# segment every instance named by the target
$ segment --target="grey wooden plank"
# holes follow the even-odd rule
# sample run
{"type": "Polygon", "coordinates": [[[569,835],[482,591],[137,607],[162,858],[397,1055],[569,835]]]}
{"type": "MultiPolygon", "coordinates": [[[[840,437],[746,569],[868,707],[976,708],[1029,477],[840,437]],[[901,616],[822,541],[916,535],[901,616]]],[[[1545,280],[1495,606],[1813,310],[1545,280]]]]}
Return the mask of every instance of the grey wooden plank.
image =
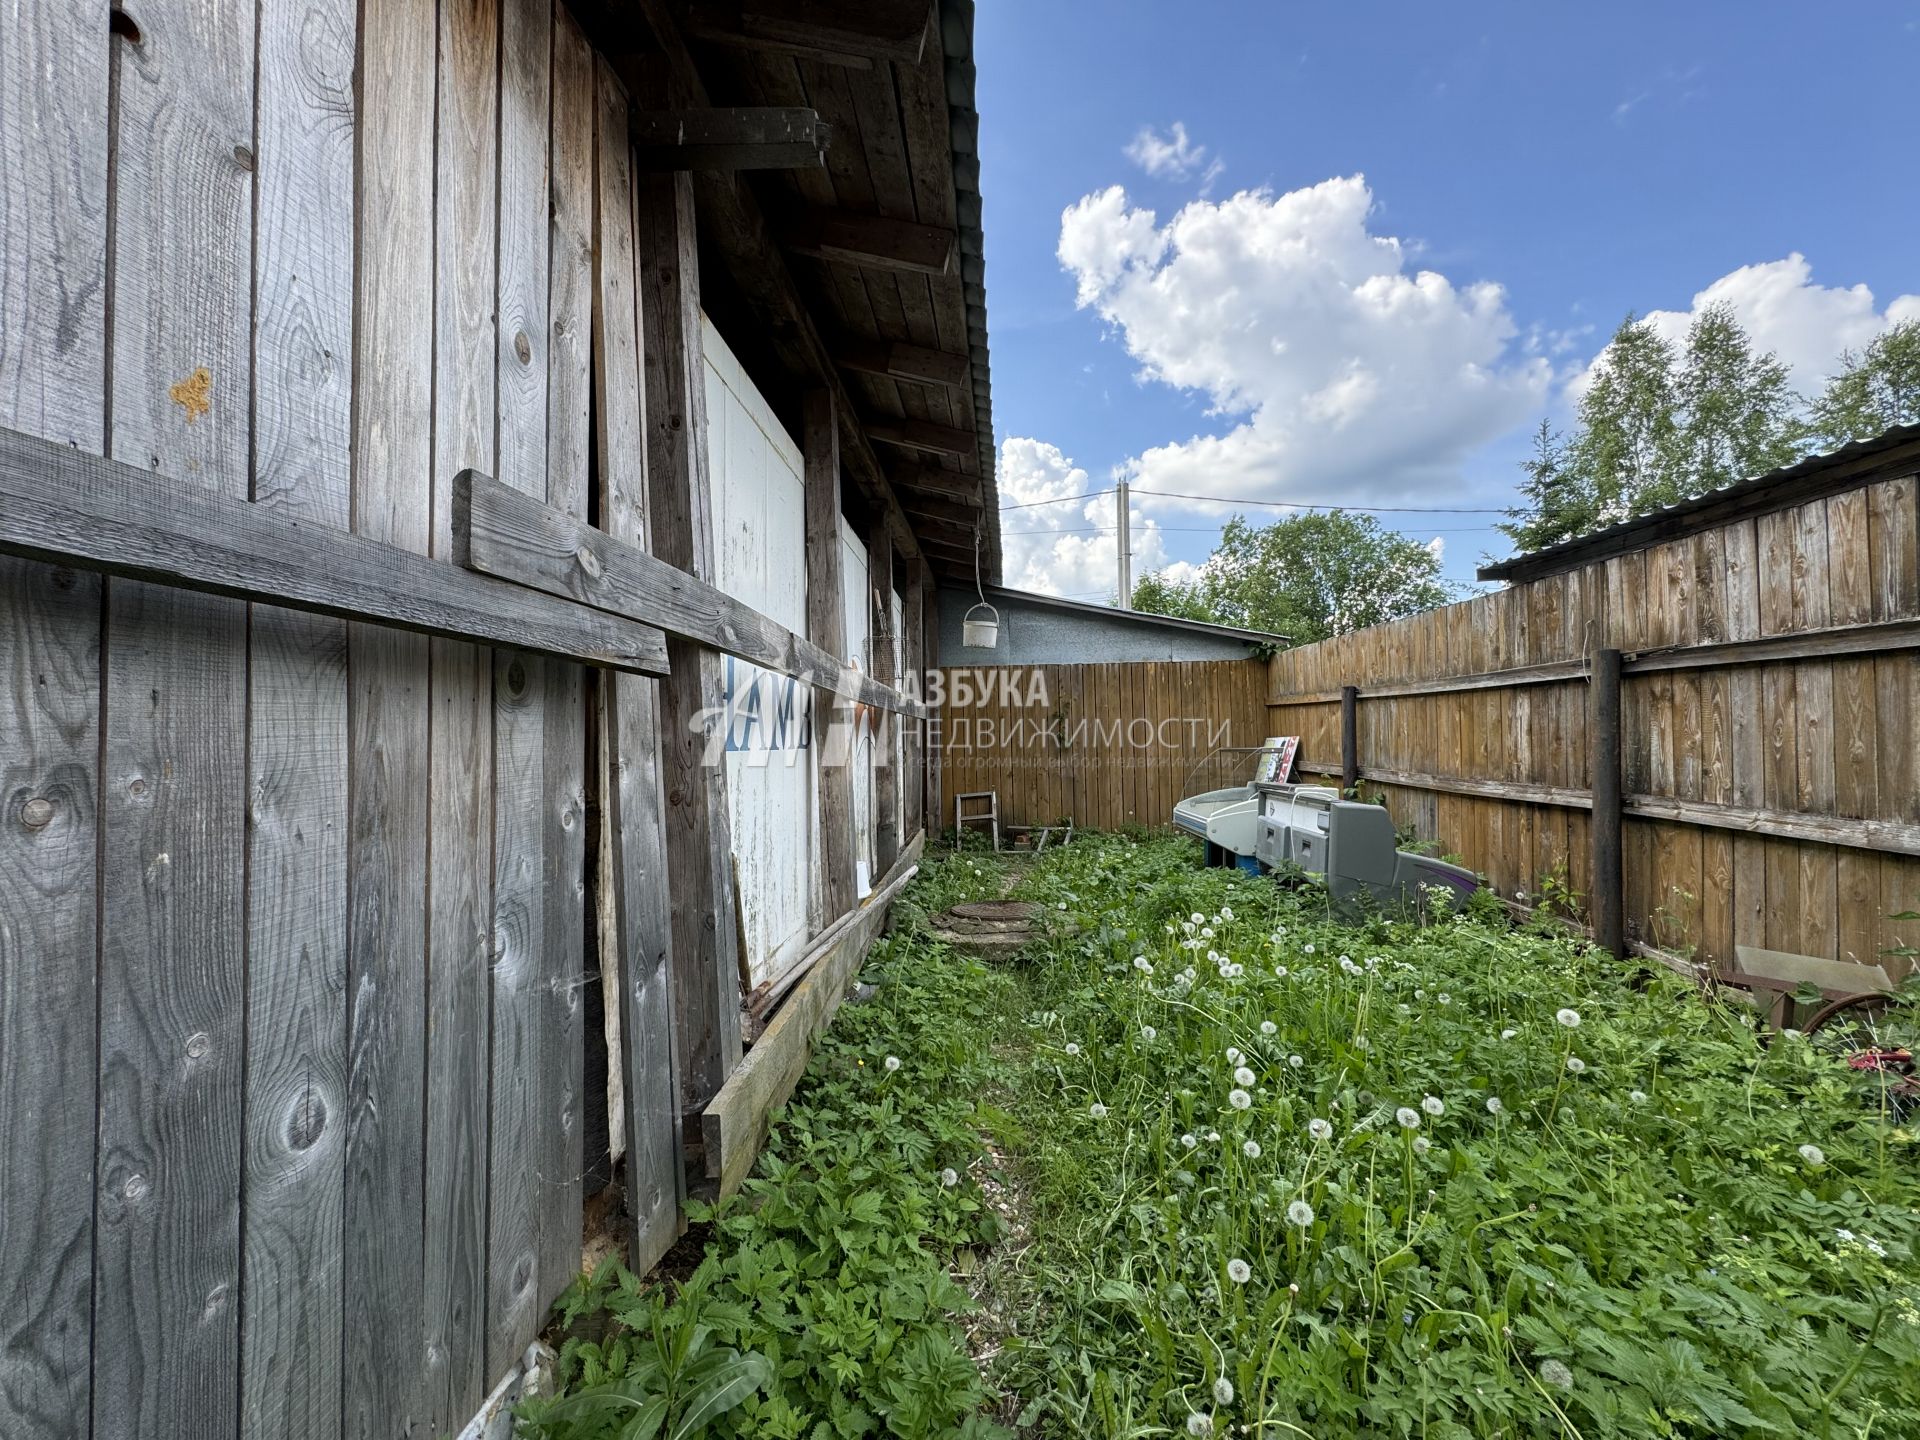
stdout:
{"type": "MultiPolygon", "coordinates": [[[[539,1049],[542,1070],[560,1083],[548,1093],[537,1131],[540,1141],[539,1259],[543,1309],[580,1269],[585,1125],[585,1046],[602,1044],[599,1027],[588,1028],[583,974],[586,969],[586,673],[576,664],[554,664],[548,670],[544,802],[548,826],[546,936],[542,959],[548,987],[541,1000],[539,1049]]],[[[565,6],[555,6],[552,36],[551,197],[546,498],[549,506],[585,519],[591,480],[591,350],[594,72],[592,51],[565,6]]]]}
{"type": "MultiPolygon", "coordinates": [[[[431,635],[482,638],[649,675],[665,672],[665,638],[655,628],[549,598],[374,539],[311,522],[283,518],[272,508],[181,483],[173,474],[113,460],[0,428],[0,552],[162,583],[205,594],[257,599],[325,615],[369,620],[431,635]]],[[[424,493],[428,472],[423,461],[417,478],[424,493]]],[[[244,459],[232,473],[244,479],[244,459]]]]}
{"type": "MultiPolygon", "coordinates": [[[[349,632],[349,1048],[347,1161],[344,1188],[344,1434],[351,1440],[391,1440],[423,1426],[424,1086],[428,776],[427,640],[387,629],[355,624],[349,632]]],[[[424,556],[430,544],[432,379],[434,57],[437,38],[432,9],[402,0],[363,0],[360,23],[361,80],[356,185],[357,244],[352,523],[358,535],[424,556]]]]}
{"type": "MultiPolygon", "coordinates": [[[[489,984],[493,923],[492,655],[485,647],[437,639],[429,644],[432,708],[426,1157],[425,1336],[427,1417],[437,1430],[458,1431],[486,1396],[489,984]]],[[[499,13],[496,0],[440,7],[436,175],[432,545],[436,559],[453,556],[450,476],[469,465],[492,469],[495,455],[499,64],[499,13]]]]}
{"type": "MultiPolygon", "coordinates": [[[[808,638],[841,659],[845,646],[839,527],[841,511],[838,408],[831,390],[810,391],[805,400],[802,445],[804,469],[808,638]]],[[[825,920],[829,923],[852,908],[855,892],[852,786],[846,716],[831,691],[816,687],[813,694],[812,735],[820,804],[821,852],[818,861],[824,884],[825,920]]]]}
{"type": "MultiPolygon", "coordinates": [[[[240,1416],[242,1433],[329,1440],[342,1430],[342,1268],[347,1046],[347,628],[345,622],[262,605],[253,611],[249,652],[246,1123],[243,1165],[240,1416]]],[[[257,504],[283,517],[345,529],[350,522],[353,299],[353,89],[357,11],[351,0],[275,0],[259,9],[253,328],[253,495],[257,504]]]]}
{"type": "MultiPolygon", "coordinates": [[[[77,1440],[88,1433],[91,1399],[90,1349],[96,1083],[96,875],[101,582],[91,574],[0,558],[0,668],[10,699],[0,710],[0,1095],[0,1258],[0,1292],[10,1299],[0,1326],[0,1433],[77,1440]]],[[[96,16],[79,7],[36,5],[11,13],[0,47],[0,422],[65,445],[102,449],[105,406],[108,60],[96,16]]]]}
{"type": "MultiPolygon", "coordinates": [[[[108,585],[101,797],[100,1097],[94,1328],[94,1436],[229,1434],[237,1428],[241,1160],[243,1141],[247,609],[242,603],[118,580],[108,585]]],[[[116,44],[108,453],[117,460],[174,474],[184,489],[217,489],[245,501],[249,435],[254,11],[226,14],[198,6],[145,16],[139,45],[116,44]]]]}
{"type": "Polygon", "coordinates": [[[456,504],[463,563],[473,570],[662,629],[667,633],[834,691],[842,698],[893,712],[924,715],[926,706],[846,664],[828,650],[790,630],[687,571],[549,505],[544,506],[485,475],[468,472],[457,478],[456,504]]]}
{"type": "MultiPolygon", "coordinates": [[[[486,1340],[484,1374],[490,1384],[508,1371],[540,1327],[543,1295],[538,1252],[541,1193],[540,1132],[547,1119],[545,1096],[565,1082],[545,1069],[540,1048],[540,1012],[550,976],[544,965],[548,901],[546,725],[549,675],[544,659],[503,648],[493,655],[493,915],[487,1225],[486,1340]]],[[[501,0],[496,376],[496,450],[500,472],[510,484],[543,500],[547,492],[549,213],[548,165],[552,20],[551,0],[501,0]]],[[[553,896],[554,905],[577,903],[570,897],[553,896]]]]}
{"type": "MultiPolygon", "coordinates": [[[[621,1063],[630,1215],[634,1218],[629,1260],[637,1271],[651,1267],[679,1235],[685,1182],[674,1048],[671,905],[666,862],[656,682],[624,676],[602,686],[608,783],[604,801],[614,897],[613,960],[620,982],[621,1063]]],[[[646,549],[650,542],[645,490],[640,354],[633,237],[633,183],[626,134],[627,97],[603,61],[598,66],[596,125],[594,323],[601,523],[615,539],[646,549]]]]}
{"type": "MultiPolygon", "coordinates": [[[[875,712],[873,792],[876,878],[889,872],[899,851],[901,834],[899,774],[896,764],[892,717],[883,712],[875,712]]],[[[869,590],[872,598],[870,666],[875,679],[891,686],[896,682],[894,659],[896,638],[894,634],[892,544],[883,526],[873,526],[868,535],[869,590]]]]}
{"type": "MultiPolygon", "coordinates": [[[[669,639],[669,678],[661,684],[660,728],[669,880],[673,891],[674,988],[682,1109],[687,1114],[702,1110],[741,1059],[737,927],[724,757],[725,703],[719,654],[687,639],[669,639]]],[[[639,296],[649,516],[653,554],[700,581],[711,583],[714,570],[696,227],[691,180],[684,174],[636,174],[636,288],[639,296]]]]}

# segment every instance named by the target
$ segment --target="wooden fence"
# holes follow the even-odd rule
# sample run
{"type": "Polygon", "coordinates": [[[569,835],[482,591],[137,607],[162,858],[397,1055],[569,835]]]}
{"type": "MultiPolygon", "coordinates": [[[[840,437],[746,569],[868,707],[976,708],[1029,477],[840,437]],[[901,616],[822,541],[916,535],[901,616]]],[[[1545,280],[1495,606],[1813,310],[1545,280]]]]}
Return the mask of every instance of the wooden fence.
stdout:
{"type": "Polygon", "coordinates": [[[1557,871],[1581,894],[1593,894],[1593,655],[1620,650],[1623,918],[1628,937],[1732,963],[1735,943],[1870,962],[1895,945],[1920,943],[1920,926],[1886,918],[1920,904],[1920,790],[1914,723],[1920,716],[1920,592],[1915,576],[1916,482],[1920,445],[1911,438],[1855,458],[1799,467],[1782,481],[1695,505],[1519,572],[1511,589],[1280,655],[1271,660],[1272,729],[1303,736],[1302,767],[1311,774],[1356,772],[1363,791],[1382,793],[1397,819],[1483,872],[1502,893],[1534,892],[1557,871]],[[1343,688],[1351,686],[1349,740],[1343,745],[1343,688]]]}
{"type": "Polygon", "coordinates": [[[1047,824],[1070,817],[1078,826],[1097,829],[1166,824],[1195,767],[1219,746],[1258,746],[1267,733],[1266,662],[1250,659],[942,669],[928,700],[940,702],[938,769],[941,798],[937,828],[952,826],[956,794],[996,790],[1002,825],[1047,824]]]}

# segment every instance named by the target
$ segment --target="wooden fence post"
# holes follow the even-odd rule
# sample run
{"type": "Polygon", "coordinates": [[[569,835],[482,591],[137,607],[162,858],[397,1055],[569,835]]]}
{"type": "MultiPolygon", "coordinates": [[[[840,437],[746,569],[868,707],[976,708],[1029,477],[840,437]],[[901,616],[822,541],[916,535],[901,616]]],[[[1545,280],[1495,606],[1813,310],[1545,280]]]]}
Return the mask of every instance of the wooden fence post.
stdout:
{"type": "MultiPolygon", "coordinates": [[[[900,778],[894,757],[897,717],[876,708],[873,712],[873,782],[874,850],[873,885],[889,872],[899,852],[901,832],[900,778]]],[[[897,640],[894,618],[893,552],[891,530],[883,518],[875,518],[868,535],[869,589],[873,597],[870,668],[875,679],[891,687],[898,684],[895,661],[897,640]]]]}
{"type": "Polygon", "coordinates": [[[1590,732],[1592,817],[1591,822],[1592,853],[1590,910],[1595,944],[1619,957],[1625,955],[1622,859],[1621,651],[1602,648],[1593,653],[1590,686],[1590,732]]]}
{"type": "Polygon", "coordinates": [[[1341,783],[1343,791],[1354,791],[1357,787],[1359,779],[1357,704],[1359,691],[1355,685],[1345,685],[1340,691],[1342,750],[1342,774],[1341,783]]]}

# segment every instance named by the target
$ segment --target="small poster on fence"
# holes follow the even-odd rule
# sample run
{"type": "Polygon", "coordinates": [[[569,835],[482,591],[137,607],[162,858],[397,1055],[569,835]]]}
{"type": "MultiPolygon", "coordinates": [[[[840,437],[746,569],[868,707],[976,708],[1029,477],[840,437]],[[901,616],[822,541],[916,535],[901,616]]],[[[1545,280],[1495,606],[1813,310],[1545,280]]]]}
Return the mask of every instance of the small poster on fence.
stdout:
{"type": "Polygon", "coordinates": [[[1264,753],[1259,766],[1256,778],[1259,782],[1285,783],[1291,775],[1299,741],[1297,737],[1268,737],[1265,742],[1264,753]]]}

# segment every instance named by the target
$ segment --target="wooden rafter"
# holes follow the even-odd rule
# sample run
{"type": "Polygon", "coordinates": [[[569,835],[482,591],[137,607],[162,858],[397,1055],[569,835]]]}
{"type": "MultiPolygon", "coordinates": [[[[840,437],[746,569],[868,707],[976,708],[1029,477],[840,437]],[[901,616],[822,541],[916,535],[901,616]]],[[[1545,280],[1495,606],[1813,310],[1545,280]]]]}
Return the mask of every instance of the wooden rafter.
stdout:
{"type": "Polygon", "coordinates": [[[785,244],[790,251],[823,260],[942,277],[950,272],[956,251],[956,235],[951,229],[922,223],[818,207],[794,218],[786,228],[785,244]]]}
{"type": "Polygon", "coordinates": [[[801,107],[746,107],[742,108],[693,108],[664,111],[634,111],[630,118],[634,166],[641,171],[731,171],[761,169],[819,168],[825,164],[825,154],[831,139],[831,127],[820,120],[815,111],[801,107]]]}
{"type": "Polygon", "coordinates": [[[861,373],[883,376],[891,379],[958,390],[964,390],[968,383],[969,364],[966,356],[888,340],[859,340],[848,338],[834,345],[834,358],[842,368],[861,373]]]}
{"type": "Polygon", "coordinates": [[[712,43],[783,53],[860,68],[870,68],[876,60],[918,65],[923,56],[933,6],[924,0],[748,0],[691,0],[686,13],[687,34],[712,43]]]}
{"type": "Polygon", "coordinates": [[[866,432],[874,440],[922,452],[958,456],[970,456],[976,452],[977,441],[973,431],[922,420],[885,418],[868,420],[865,425],[866,432]]]}

